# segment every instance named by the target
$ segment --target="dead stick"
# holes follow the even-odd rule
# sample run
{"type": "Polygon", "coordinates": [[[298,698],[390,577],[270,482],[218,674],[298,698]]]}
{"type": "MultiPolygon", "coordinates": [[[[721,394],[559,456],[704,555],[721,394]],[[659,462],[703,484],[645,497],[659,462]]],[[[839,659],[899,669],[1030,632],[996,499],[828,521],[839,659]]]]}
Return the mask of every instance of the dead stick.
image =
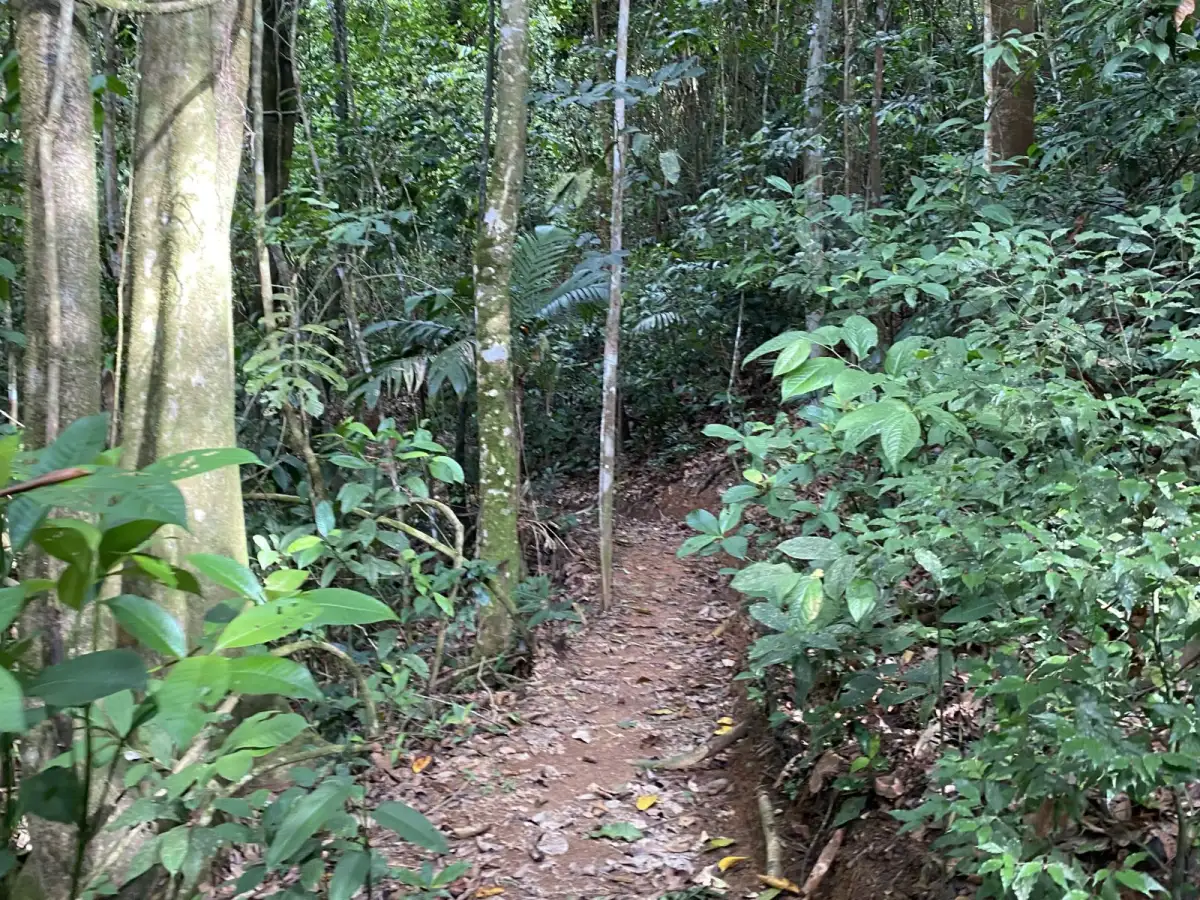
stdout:
{"type": "Polygon", "coordinates": [[[766,788],[759,788],[757,798],[761,824],[764,836],[766,855],[766,873],[769,877],[779,879],[783,878],[782,854],[782,846],[776,825],[772,800],[766,788]]]}
{"type": "Polygon", "coordinates": [[[642,760],[637,763],[639,767],[649,769],[681,770],[692,768],[730,747],[749,733],[749,722],[743,722],[710,742],[684,754],[665,760],[642,760]]]}
{"type": "Polygon", "coordinates": [[[821,852],[811,872],[806,879],[802,888],[802,896],[809,897],[815,893],[823,879],[830,869],[842,845],[845,829],[839,828],[834,833],[821,852]]]}

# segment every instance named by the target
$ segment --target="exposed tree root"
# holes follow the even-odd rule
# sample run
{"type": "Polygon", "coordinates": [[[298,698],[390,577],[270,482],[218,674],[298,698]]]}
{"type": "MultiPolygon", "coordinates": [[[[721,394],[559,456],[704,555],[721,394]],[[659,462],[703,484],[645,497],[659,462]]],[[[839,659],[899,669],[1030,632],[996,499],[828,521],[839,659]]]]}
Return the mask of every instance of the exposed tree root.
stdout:
{"type": "Polygon", "coordinates": [[[708,743],[688,752],[666,760],[642,760],[637,763],[639,767],[649,769],[682,770],[692,768],[730,747],[749,733],[749,722],[743,722],[708,743]]]}
{"type": "Polygon", "coordinates": [[[773,805],[770,795],[766,788],[759,788],[757,797],[759,813],[764,837],[766,858],[765,863],[765,872],[770,878],[783,879],[782,846],[775,820],[773,805]]]}

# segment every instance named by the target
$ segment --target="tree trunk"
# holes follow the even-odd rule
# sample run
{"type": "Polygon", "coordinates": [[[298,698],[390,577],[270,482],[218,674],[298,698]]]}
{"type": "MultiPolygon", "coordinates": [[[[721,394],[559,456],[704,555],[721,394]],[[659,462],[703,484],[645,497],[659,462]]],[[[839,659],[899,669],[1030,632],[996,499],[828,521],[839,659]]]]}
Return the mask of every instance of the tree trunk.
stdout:
{"type": "MultiPolygon", "coordinates": [[[[84,10],[68,0],[61,6],[52,0],[26,0],[17,8],[17,39],[20,67],[25,235],[25,446],[40,447],[52,442],[71,421],[100,411],[101,342],[100,257],[90,54],[84,10]]],[[[31,849],[12,894],[58,900],[70,894],[72,861],[75,855],[74,828],[30,816],[31,849]]],[[[56,603],[34,601],[22,624],[38,635],[44,665],[63,662],[62,608],[56,603]]],[[[22,737],[22,765],[29,774],[40,770],[46,760],[65,749],[57,729],[48,726],[22,737]]],[[[46,557],[33,557],[26,575],[49,575],[46,557]]]]}
{"type": "Polygon", "coordinates": [[[816,0],[813,23],[810,36],[807,73],[803,100],[804,104],[807,145],[804,160],[804,176],[810,211],[823,199],[824,138],[822,133],[825,87],[825,62],[832,15],[832,0],[816,0]]]}
{"type": "Polygon", "coordinates": [[[492,602],[481,609],[477,653],[485,657],[506,650],[512,630],[512,589],[522,573],[518,527],[519,505],[519,474],[512,359],[510,282],[514,243],[519,222],[527,126],[526,93],[529,81],[528,12],[525,0],[500,0],[498,75],[496,89],[496,155],[475,256],[476,353],[480,459],[479,556],[497,566],[492,602]]]}
{"type": "Polygon", "coordinates": [[[297,90],[290,30],[286,24],[285,0],[261,0],[261,12],[263,20],[263,45],[260,83],[263,101],[263,129],[262,150],[264,162],[265,197],[268,217],[281,217],[284,213],[284,195],[289,185],[295,133],[298,117],[297,90]]]}
{"type": "MultiPolygon", "coordinates": [[[[127,383],[123,421],[127,464],[140,467],[168,455],[193,449],[236,446],[230,225],[241,152],[249,59],[250,3],[245,0],[220,0],[214,6],[194,11],[147,16],[142,22],[141,93],[136,132],[136,155],[130,236],[131,304],[127,383]]],[[[160,549],[175,562],[194,551],[220,553],[245,561],[247,554],[238,470],[226,468],[179,482],[188,508],[189,532],[177,534],[160,549]]],[[[173,591],[163,602],[185,623],[192,638],[200,635],[204,610],[173,591]]]]}
{"type": "Polygon", "coordinates": [[[843,110],[844,170],[843,191],[848,196],[854,196],[862,193],[862,179],[859,167],[858,139],[859,111],[855,102],[857,73],[855,64],[859,7],[860,0],[843,0],[844,26],[843,71],[843,110]]]}
{"type": "MultiPolygon", "coordinates": [[[[984,65],[985,110],[984,157],[989,169],[994,171],[1011,167],[1005,165],[1008,161],[1027,156],[1034,139],[1035,87],[1036,65],[1024,63],[1021,57],[1008,52],[991,65],[984,65]]],[[[984,0],[984,46],[990,48],[1014,31],[1024,36],[1034,31],[1034,8],[1030,0],[984,0]]]]}
{"type": "Polygon", "coordinates": [[[618,403],[619,346],[622,297],[622,276],[624,173],[627,142],[625,127],[625,100],[623,94],[627,72],[629,17],[629,0],[619,0],[615,81],[617,92],[614,100],[611,233],[610,244],[612,256],[609,298],[603,365],[602,416],[600,435],[599,514],[602,609],[608,610],[612,604],[613,515],[618,403]]]}
{"type": "Polygon", "coordinates": [[[883,41],[886,24],[886,0],[876,0],[876,33],[875,38],[873,91],[868,144],[868,202],[870,206],[879,206],[882,196],[882,165],[879,132],[884,79],[884,48],[883,41]]]}

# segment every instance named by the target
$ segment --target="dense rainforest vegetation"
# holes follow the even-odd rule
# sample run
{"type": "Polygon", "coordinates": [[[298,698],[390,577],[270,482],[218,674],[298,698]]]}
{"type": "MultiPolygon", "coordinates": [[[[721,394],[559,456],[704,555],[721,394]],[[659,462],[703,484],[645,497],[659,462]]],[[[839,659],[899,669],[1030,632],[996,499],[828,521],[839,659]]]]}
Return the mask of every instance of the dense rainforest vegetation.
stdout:
{"type": "MultiPolygon", "coordinates": [[[[476,701],[530,676],[550,629],[606,631],[623,602],[614,582],[620,489],[630,475],[665,485],[699,460],[722,479],[720,500],[689,514],[679,559],[710,558],[738,599],[751,640],[734,667],[744,706],[780,759],[760,789],[767,873],[747,893],[720,878],[746,857],[726,856],[679,896],[817,896],[848,832],[881,819],[938,867],[923,896],[1068,900],[1200,897],[1200,266],[1200,62],[1194,0],[929,0],[653,0],[14,0],[6,4],[0,167],[0,277],[7,400],[0,429],[0,894],[21,898],[243,896],[533,897],[532,888],[483,886],[417,795],[378,794],[366,772],[429,766],[423,747],[514,724],[474,718],[476,701]],[[781,860],[769,796],[830,796],[797,861],[781,860]],[[562,577],[570,553],[597,567],[595,592],[580,596],[562,577]]],[[[724,718],[700,763],[747,734],[724,718]]],[[[591,836],[634,843],[641,830],[615,822],[591,836]]]]}

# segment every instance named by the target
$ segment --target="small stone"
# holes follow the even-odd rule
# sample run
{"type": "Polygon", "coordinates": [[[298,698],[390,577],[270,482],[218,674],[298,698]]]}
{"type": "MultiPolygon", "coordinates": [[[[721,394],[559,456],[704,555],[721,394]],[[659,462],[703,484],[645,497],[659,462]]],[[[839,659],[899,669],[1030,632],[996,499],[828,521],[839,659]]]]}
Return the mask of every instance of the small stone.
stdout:
{"type": "Polygon", "coordinates": [[[569,844],[565,835],[558,831],[547,831],[542,835],[537,844],[537,849],[547,856],[560,856],[566,854],[569,850],[569,844]]]}

